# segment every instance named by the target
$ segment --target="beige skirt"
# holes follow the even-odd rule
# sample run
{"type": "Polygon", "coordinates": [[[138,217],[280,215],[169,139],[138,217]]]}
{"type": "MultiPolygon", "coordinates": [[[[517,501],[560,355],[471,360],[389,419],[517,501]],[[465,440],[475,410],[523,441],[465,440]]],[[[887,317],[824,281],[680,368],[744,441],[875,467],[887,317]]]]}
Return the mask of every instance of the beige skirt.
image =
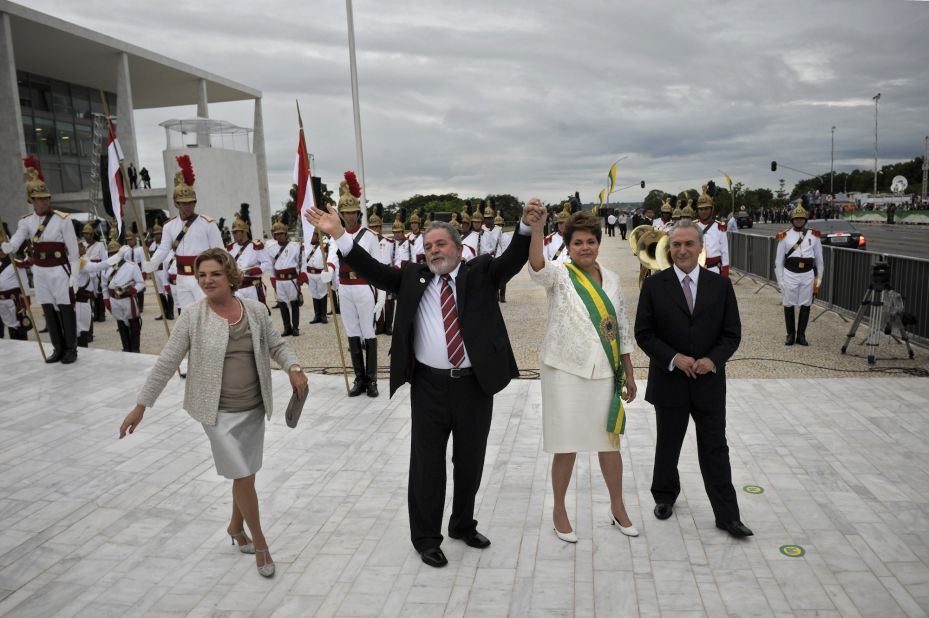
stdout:
{"type": "Polygon", "coordinates": [[[613,378],[586,379],[549,366],[543,363],[540,370],[542,395],[543,429],[543,449],[549,453],[597,452],[616,451],[617,447],[612,445],[606,428],[613,391],[613,378]]]}

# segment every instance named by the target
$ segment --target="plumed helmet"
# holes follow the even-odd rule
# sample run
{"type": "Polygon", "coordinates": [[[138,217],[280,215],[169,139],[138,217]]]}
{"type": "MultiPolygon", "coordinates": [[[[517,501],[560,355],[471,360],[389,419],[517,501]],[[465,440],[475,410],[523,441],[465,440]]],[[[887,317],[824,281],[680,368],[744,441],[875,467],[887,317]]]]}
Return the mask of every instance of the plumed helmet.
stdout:
{"type": "Polygon", "coordinates": [[[688,205],[681,209],[681,218],[693,219],[695,215],[694,209],[691,206],[689,201],[688,205]]]}
{"type": "Polygon", "coordinates": [[[273,235],[280,233],[289,234],[289,229],[281,220],[277,219],[272,226],[271,230],[273,235]]]}
{"type": "Polygon", "coordinates": [[[376,213],[372,213],[368,218],[368,228],[375,227],[382,227],[382,220],[376,213]]]}
{"type": "Polygon", "coordinates": [[[401,214],[398,212],[393,223],[392,228],[392,232],[404,232],[404,224],[402,220],[401,214]]]}
{"type": "Polygon", "coordinates": [[[714,199],[708,192],[708,186],[703,184],[702,188],[702,192],[697,202],[697,209],[707,207],[712,208],[714,204],[714,199]]]}
{"type": "Polygon", "coordinates": [[[197,202],[197,197],[193,187],[196,179],[189,155],[176,156],[176,160],[180,168],[175,174],[173,197],[175,203],[182,203],[197,202]]]}
{"type": "Polygon", "coordinates": [[[32,155],[23,159],[25,169],[24,178],[26,189],[27,200],[30,204],[33,198],[41,198],[52,197],[49,192],[43,175],[37,161],[32,155]]]}
{"type": "Polygon", "coordinates": [[[504,224],[504,220],[501,214],[501,210],[498,210],[496,215],[494,219],[494,224],[502,226],[504,224]]]}
{"type": "Polygon", "coordinates": [[[251,232],[249,226],[239,213],[236,213],[234,217],[233,223],[231,227],[231,231],[234,232],[239,231],[247,233],[251,232]]]}
{"type": "Polygon", "coordinates": [[[470,226],[471,218],[468,212],[467,207],[464,207],[461,212],[460,218],[462,226],[470,226]]]}
{"type": "Polygon", "coordinates": [[[358,199],[361,195],[361,188],[354,173],[347,170],[344,174],[344,180],[340,182],[339,193],[338,210],[340,214],[351,212],[360,212],[359,201],[358,199]]]}
{"type": "Polygon", "coordinates": [[[485,208],[483,212],[483,218],[491,218],[491,219],[495,216],[495,212],[491,204],[490,200],[487,200],[485,208]]]}
{"type": "Polygon", "coordinates": [[[451,217],[449,223],[454,227],[457,229],[459,228],[458,213],[452,212],[451,217]]]}
{"type": "Polygon", "coordinates": [[[789,215],[791,220],[798,218],[801,218],[808,221],[808,211],[803,207],[802,203],[802,199],[798,199],[795,208],[791,210],[789,215]]]}
{"type": "Polygon", "coordinates": [[[82,233],[89,233],[94,234],[95,230],[93,223],[88,221],[82,228],[82,233]]]}
{"type": "Polygon", "coordinates": [[[129,230],[128,229],[125,233],[124,238],[125,236],[125,241],[128,242],[131,240],[136,240],[136,235],[133,231],[129,230]]]}
{"type": "Polygon", "coordinates": [[[672,211],[672,215],[671,219],[676,221],[680,219],[682,216],[682,209],[680,208],[674,208],[672,211]]]}
{"type": "Polygon", "coordinates": [[[556,224],[566,222],[570,216],[571,212],[571,205],[569,201],[565,201],[562,205],[562,210],[555,215],[554,220],[556,224]]]}
{"type": "Polygon", "coordinates": [[[662,204],[660,208],[660,213],[674,213],[670,202],[670,197],[665,197],[662,204]]]}
{"type": "Polygon", "coordinates": [[[421,220],[417,210],[416,212],[414,209],[409,221],[412,225],[414,223],[418,224],[421,224],[421,220]]]}

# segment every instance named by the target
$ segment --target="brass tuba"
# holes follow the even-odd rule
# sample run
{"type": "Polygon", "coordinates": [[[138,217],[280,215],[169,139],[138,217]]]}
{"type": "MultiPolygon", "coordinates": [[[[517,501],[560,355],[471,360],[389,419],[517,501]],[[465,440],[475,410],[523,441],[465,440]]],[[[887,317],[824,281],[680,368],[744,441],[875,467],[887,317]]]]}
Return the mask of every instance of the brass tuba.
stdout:
{"type": "MultiPolygon", "coordinates": [[[[670,251],[670,238],[669,234],[650,225],[642,225],[635,228],[629,236],[630,243],[633,247],[633,251],[640,262],[643,268],[653,272],[657,272],[671,267],[673,263],[670,251]]],[[[706,251],[704,246],[698,259],[700,265],[705,267],[706,257],[706,251]]]]}

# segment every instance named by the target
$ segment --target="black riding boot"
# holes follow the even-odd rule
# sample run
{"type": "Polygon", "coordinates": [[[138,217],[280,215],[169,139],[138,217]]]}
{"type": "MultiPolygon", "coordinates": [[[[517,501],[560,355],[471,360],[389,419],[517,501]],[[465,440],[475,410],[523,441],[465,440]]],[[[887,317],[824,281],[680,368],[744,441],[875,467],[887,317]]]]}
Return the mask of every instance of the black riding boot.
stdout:
{"type": "Polygon", "coordinates": [[[106,312],[104,304],[102,294],[98,293],[94,299],[94,317],[93,321],[100,322],[106,322],[106,312]]]}
{"type": "Polygon", "coordinates": [[[65,353],[64,336],[62,331],[61,322],[53,304],[42,304],[43,313],[45,320],[47,331],[53,347],[53,353],[46,358],[46,363],[52,363],[59,362],[65,353]]]}
{"type": "Polygon", "coordinates": [[[143,312],[144,306],[145,291],[143,290],[138,292],[136,296],[137,303],[138,307],[138,310],[140,314],[143,312]]]}
{"type": "Polygon", "coordinates": [[[121,342],[123,352],[130,352],[131,345],[130,341],[129,326],[121,320],[117,320],[117,327],[121,342]]]}
{"type": "Polygon", "coordinates": [[[141,318],[132,318],[129,323],[129,352],[140,353],[140,338],[142,322],[141,318]]]}
{"type": "Polygon", "coordinates": [[[795,308],[792,306],[786,307],[785,305],[784,310],[785,322],[787,333],[785,341],[785,345],[790,346],[794,345],[796,339],[795,322],[795,308]]]}
{"type": "Polygon", "coordinates": [[[502,303],[506,303],[506,284],[504,283],[499,286],[499,302],[502,303]]]}
{"type": "Polygon", "coordinates": [[[361,337],[348,337],[350,355],[355,377],[355,379],[349,393],[349,397],[354,397],[359,395],[366,391],[365,378],[364,356],[362,350],[361,337]]]}
{"type": "Polygon", "coordinates": [[[321,323],[320,299],[312,298],[314,315],[313,319],[308,323],[313,324],[321,323]]]}
{"type": "Polygon", "coordinates": [[[78,335],[77,342],[78,347],[88,348],[88,344],[87,331],[83,331],[78,335]]]}
{"type": "Polygon", "coordinates": [[[326,295],[319,300],[319,309],[320,323],[324,324],[328,324],[327,313],[327,303],[328,299],[326,295]]]}
{"type": "Polygon", "coordinates": [[[293,332],[291,321],[290,311],[287,304],[279,301],[278,304],[282,317],[283,329],[281,336],[291,336],[293,332]]]}
{"type": "Polygon", "coordinates": [[[58,305],[59,312],[64,340],[65,351],[61,359],[62,364],[69,364],[77,361],[77,332],[76,313],[73,305],[70,304],[66,305],[58,305]]]}
{"type": "MultiPolygon", "coordinates": [[[[0,323],[0,339],[2,339],[5,337],[4,333],[5,329],[5,325],[1,322],[0,323]]],[[[11,340],[12,338],[12,328],[11,330],[11,340]]]]}
{"type": "Polygon", "coordinates": [[[23,327],[19,327],[10,329],[10,338],[14,340],[20,340],[24,341],[27,340],[27,329],[23,327]]]}
{"type": "Polygon", "coordinates": [[[341,314],[340,309],[340,305],[339,298],[338,294],[333,293],[333,310],[334,314],[341,314]]]}
{"type": "Polygon", "coordinates": [[[297,337],[300,333],[299,328],[300,310],[299,301],[291,301],[290,305],[292,316],[292,336],[297,337]]]}
{"type": "Polygon", "coordinates": [[[799,312],[796,341],[797,345],[809,346],[808,342],[805,336],[805,331],[809,321],[810,306],[801,306],[799,312]]]}
{"type": "Polygon", "coordinates": [[[378,356],[377,358],[377,338],[365,339],[366,365],[366,388],[367,396],[376,398],[379,394],[377,386],[378,356]]]}
{"type": "Polygon", "coordinates": [[[385,334],[392,335],[393,329],[393,323],[396,299],[389,298],[386,302],[385,307],[385,334]]]}

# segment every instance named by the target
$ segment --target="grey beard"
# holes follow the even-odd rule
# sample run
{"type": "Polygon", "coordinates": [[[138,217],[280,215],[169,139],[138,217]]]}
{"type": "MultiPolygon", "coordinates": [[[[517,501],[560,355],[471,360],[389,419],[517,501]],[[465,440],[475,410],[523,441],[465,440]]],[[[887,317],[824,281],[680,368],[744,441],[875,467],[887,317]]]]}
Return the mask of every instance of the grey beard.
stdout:
{"type": "Polygon", "coordinates": [[[454,270],[455,262],[452,258],[444,258],[437,265],[432,262],[427,260],[427,266],[432,273],[439,276],[447,274],[454,270]]]}

